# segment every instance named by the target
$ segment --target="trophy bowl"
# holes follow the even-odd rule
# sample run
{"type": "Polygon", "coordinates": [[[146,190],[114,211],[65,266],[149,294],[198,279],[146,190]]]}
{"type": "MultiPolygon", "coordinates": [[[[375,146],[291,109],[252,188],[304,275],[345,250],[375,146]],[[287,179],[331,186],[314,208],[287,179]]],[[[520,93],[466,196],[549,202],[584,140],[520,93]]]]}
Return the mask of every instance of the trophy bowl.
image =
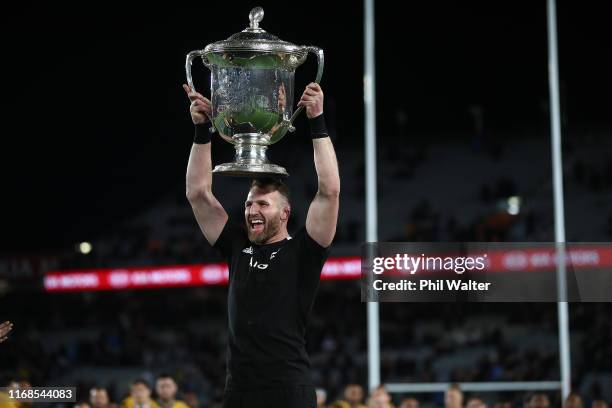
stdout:
{"type": "Polygon", "coordinates": [[[224,140],[235,145],[235,161],[215,166],[213,173],[232,176],[252,177],[271,176],[289,176],[283,167],[269,162],[266,156],[268,146],[277,142],[287,133],[295,130],[293,123],[303,108],[293,111],[295,69],[306,60],[308,53],[314,53],[319,64],[315,82],[320,83],[323,71],[324,57],[322,49],[311,46],[299,46],[284,41],[258,27],[264,15],[263,8],[257,7],[250,11],[250,27],[224,40],[207,45],[203,50],[192,51],[187,54],[185,67],[188,85],[195,91],[191,71],[194,58],[201,58],[202,62],[211,72],[211,85],[212,121],[211,132],[217,131],[224,140]]]}

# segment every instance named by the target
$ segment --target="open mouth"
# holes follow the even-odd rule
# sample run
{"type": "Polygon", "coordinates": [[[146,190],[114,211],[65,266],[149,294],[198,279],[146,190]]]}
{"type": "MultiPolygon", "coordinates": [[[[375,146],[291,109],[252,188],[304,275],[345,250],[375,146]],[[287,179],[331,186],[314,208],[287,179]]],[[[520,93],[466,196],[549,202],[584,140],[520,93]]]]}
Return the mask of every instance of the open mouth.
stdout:
{"type": "Polygon", "coordinates": [[[262,231],[263,231],[265,223],[264,220],[260,219],[251,219],[249,223],[249,227],[252,232],[258,233],[262,231]]]}

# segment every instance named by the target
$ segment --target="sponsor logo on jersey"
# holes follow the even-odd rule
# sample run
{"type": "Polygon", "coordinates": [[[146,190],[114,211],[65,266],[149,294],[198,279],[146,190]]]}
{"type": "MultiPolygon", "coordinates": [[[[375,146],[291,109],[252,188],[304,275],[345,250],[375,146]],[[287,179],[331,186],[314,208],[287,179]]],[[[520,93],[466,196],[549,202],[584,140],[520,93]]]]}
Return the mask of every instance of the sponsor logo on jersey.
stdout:
{"type": "Polygon", "coordinates": [[[249,264],[251,268],[252,267],[257,268],[263,270],[268,268],[269,264],[266,264],[260,263],[257,261],[253,262],[253,257],[251,257],[250,260],[249,264]]]}

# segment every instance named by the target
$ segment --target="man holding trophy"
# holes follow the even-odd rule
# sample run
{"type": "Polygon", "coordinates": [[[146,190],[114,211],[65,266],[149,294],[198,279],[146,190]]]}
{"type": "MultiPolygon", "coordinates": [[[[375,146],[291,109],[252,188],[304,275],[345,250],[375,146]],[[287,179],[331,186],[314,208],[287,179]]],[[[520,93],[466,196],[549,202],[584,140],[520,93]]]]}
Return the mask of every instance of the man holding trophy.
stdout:
{"type": "Polygon", "coordinates": [[[335,234],[338,215],[340,182],[335,152],[327,131],[323,114],[323,92],[319,84],[323,68],[323,50],[312,46],[298,46],[281,40],[260,28],[259,24],[263,18],[263,8],[254,8],[250,14],[250,26],[225,40],[207,45],[205,49],[190,52],[186,59],[187,84],[183,86],[191,102],[190,113],[196,130],[187,168],[186,193],[198,223],[207,241],[229,261],[227,373],[223,408],[314,408],[316,403],[315,389],[310,378],[310,364],[305,348],[305,329],[328,251],[335,234]],[[289,189],[281,179],[289,174],[285,169],[267,160],[266,148],[294,130],[293,121],[302,110],[306,111],[310,126],[319,189],[309,208],[305,225],[292,236],[287,231],[291,208],[289,189]],[[244,220],[236,224],[230,221],[226,212],[212,192],[213,173],[253,179],[244,204],[244,220]],[[308,85],[302,95],[296,113],[292,112],[294,71],[306,58],[309,52],[317,55],[318,67],[316,80],[308,85]],[[233,144],[236,150],[235,161],[212,167],[210,134],[216,130],[222,139],[233,144]],[[211,72],[211,101],[196,91],[191,74],[192,61],[198,57],[211,72]]]}
{"type": "Polygon", "coordinates": [[[196,129],[187,169],[187,195],[198,223],[207,241],[227,257],[230,267],[230,283],[228,299],[229,338],[227,362],[228,368],[224,408],[247,407],[311,408],[316,406],[315,390],[310,378],[308,357],[305,350],[305,329],[309,312],[313,303],[322,268],[335,233],[338,214],[340,181],[334,148],[326,130],[323,115],[323,92],[319,84],[311,83],[305,90],[298,105],[304,107],[310,122],[316,171],[318,176],[318,191],[309,208],[306,223],[293,237],[288,234],[287,225],[291,210],[288,188],[280,179],[267,178],[253,180],[245,202],[244,229],[231,223],[225,210],[212,193],[212,169],[210,135],[206,125],[212,113],[211,102],[185,84],[184,88],[191,102],[190,113],[196,129]]]}

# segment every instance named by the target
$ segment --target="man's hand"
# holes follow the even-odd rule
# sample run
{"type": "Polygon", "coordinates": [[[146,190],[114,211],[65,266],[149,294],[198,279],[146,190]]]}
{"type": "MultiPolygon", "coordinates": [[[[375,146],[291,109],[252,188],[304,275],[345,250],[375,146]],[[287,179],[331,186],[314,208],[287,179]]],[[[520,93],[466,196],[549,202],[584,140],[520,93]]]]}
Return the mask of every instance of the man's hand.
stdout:
{"type": "MultiPolygon", "coordinates": [[[[210,244],[214,245],[221,233],[228,219],[227,214],[222,206],[212,193],[212,174],[211,143],[193,143],[191,150],[187,168],[186,181],[186,195],[191,205],[197,221],[205,237],[210,244]]],[[[190,111],[193,123],[197,125],[207,123],[212,115],[211,102],[202,95],[192,90],[188,85],[182,85],[191,102],[190,111]]]]}
{"type": "Polygon", "coordinates": [[[0,343],[4,342],[7,338],[8,333],[12,330],[13,326],[12,322],[7,321],[1,324],[0,325],[0,343]]]}
{"type": "Polygon", "coordinates": [[[190,109],[190,113],[194,124],[203,124],[209,121],[212,114],[212,106],[210,101],[201,94],[192,90],[187,84],[183,84],[183,88],[187,94],[188,97],[191,102],[190,109]]]}
{"type": "Polygon", "coordinates": [[[279,112],[280,112],[284,113],[286,106],[286,92],[285,87],[283,83],[281,83],[278,93],[278,104],[279,112]]]}
{"type": "Polygon", "coordinates": [[[323,107],[324,97],[323,92],[319,84],[314,83],[310,83],[306,88],[299,102],[298,101],[298,106],[304,106],[306,110],[307,117],[310,119],[317,117],[323,113],[323,107]]]}

